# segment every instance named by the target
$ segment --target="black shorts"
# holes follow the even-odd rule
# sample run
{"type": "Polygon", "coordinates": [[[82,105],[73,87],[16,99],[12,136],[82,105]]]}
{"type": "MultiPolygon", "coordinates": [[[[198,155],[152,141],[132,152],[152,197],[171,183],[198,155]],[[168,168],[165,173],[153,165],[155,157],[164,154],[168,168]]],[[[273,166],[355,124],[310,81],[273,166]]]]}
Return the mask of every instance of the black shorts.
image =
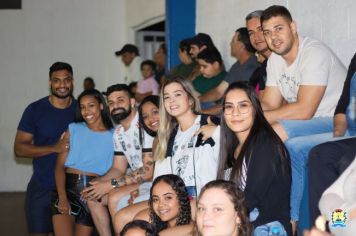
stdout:
{"type": "MultiPolygon", "coordinates": [[[[66,173],[66,190],[67,198],[71,207],[71,215],[75,217],[75,223],[87,226],[92,227],[94,226],[89,210],[86,203],[81,199],[81,192],[88,184],[88,182],[97,177],[94,176],[88,176],[80,175],[76,174],[66,173]]],[[[58,194],[55,190],[52,195],[51,207],[52,211],[52,215],[61,214],[58,210],[57,206],[58,200],[58,194]]]]}

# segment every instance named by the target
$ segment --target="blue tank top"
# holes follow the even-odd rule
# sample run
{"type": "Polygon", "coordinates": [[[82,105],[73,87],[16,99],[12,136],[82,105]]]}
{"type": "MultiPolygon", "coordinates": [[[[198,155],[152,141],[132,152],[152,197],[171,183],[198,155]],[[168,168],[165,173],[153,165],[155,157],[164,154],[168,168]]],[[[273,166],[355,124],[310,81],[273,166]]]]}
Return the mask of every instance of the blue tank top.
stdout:
{"type": "Polygon", "coordinates": [[[87,127],[86,123],[82,122],[83,123],[72,123],[69,125],[70,139],[70,149],[64,166],[72,168],[85,172],[96,173],[94,174],[103,175],[111,168],[113,160],[114,152],[113,139],[113,130],[106,131],[100,132],[93,131],[87,127]]]}

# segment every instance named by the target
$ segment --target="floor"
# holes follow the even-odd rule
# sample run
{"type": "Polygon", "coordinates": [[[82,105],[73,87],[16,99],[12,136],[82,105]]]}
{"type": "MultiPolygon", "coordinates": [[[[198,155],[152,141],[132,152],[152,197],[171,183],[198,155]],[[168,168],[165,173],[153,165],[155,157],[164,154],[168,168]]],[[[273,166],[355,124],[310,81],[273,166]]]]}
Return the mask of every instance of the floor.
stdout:
{"type": "Polygon", "coordinates": [[[6,193],[0,192],[0,208],[1,212],[0,217],[0,236],[23,236],[27,235],[27,233],[24,212],[24,204],[25,192],[16,192],[6,193]]]}

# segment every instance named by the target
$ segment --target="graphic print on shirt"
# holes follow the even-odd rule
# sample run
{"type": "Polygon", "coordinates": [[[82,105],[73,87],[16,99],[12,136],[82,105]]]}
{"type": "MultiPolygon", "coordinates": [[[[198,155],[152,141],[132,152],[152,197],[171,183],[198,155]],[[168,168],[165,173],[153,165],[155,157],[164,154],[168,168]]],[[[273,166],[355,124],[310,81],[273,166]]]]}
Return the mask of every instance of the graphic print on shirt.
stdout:
{"type": "Polygon", "coordinates": [[[300,83],[301,82],[297,81],[295,76],[293,75],[288,75],[285,73],[284,72],[278,80],[277,79],[277,84],[282,90],[282,94],[283,96],[287,101],[289,103],[295,102],[297,98],[297,93],[300,83]]]}

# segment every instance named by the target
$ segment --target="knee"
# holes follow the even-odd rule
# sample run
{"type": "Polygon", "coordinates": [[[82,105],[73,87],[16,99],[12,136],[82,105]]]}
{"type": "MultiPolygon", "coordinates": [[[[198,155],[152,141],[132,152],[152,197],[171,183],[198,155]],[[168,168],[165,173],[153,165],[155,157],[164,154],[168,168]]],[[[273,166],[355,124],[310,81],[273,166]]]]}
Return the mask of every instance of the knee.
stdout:
{"type": "Polygon", "coordinates": [[[131,213],[130,215],[126,208],[121,210],[115,213],[114,218],[114,222],[113,222],[116,234],[117,233],[119,233],[126,224],[132,220],[131,213]]]}
{"type": "Polygon", "coordinates": [[[108,204],[110,205],[114,204],[118,204],[117,203],[120,199],[122,196],[121,192],[119,191],[110,191],[108,194],[108,204]]]}
{"type": "Polygon", "coordinates": [[[282,125],[278,122],[276,122],[271,125],[274,130],[284,143],[288,138],[288,135],[286,131],[282,125]]]}

